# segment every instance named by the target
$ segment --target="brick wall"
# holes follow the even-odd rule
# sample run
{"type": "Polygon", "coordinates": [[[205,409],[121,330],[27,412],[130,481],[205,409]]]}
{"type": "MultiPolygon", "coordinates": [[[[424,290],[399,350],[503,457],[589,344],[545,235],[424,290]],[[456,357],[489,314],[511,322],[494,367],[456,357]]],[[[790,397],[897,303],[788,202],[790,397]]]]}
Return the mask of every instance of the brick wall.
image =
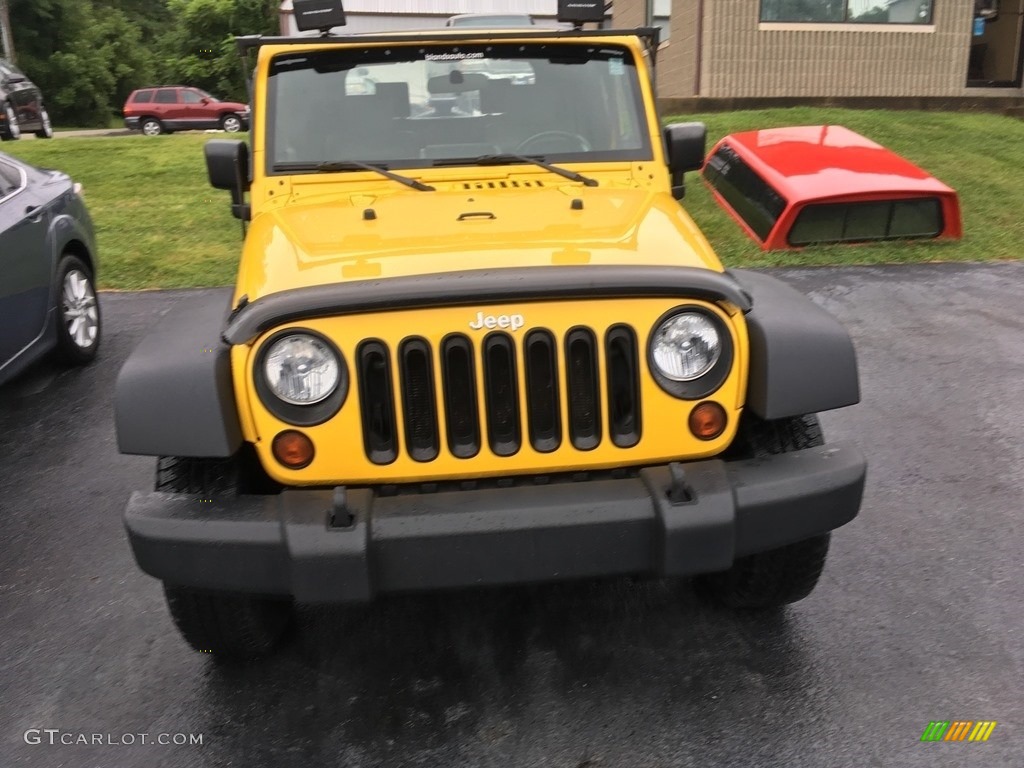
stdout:
{"type": "MultiPolygon", "coordinates": [[[[798,29],[769,30],[759,25],[759,0],[711,0],[705,3],[701,96],[720,97],[829,96],[943,96],[964,94],[974,0],[935,0],[934,31],[911,31],[891,25],[879,31],[852,24],[826,30],[807,24],[798,29]]],[[[696,0],[676,0],[687,6],[696,0]]]]}
{"type": "MultiPolygon", "coordinates": [[[[933,27],[913,30],[893,25],[872,28],[861,25],[834,25],[827,29],[817,25],[762,25],[759,21],[760,0],[703,0],[703,20],[698,19],[700,0],[672,0],[671,39],[659,52],[659,95],[663,98],[687,98],[695,96],[724,98],[847,97],[942,97],[967,95],[966,83],[974,0],[935,0],[933,27]]],[[[613,25],[619,28],[638,27],[644,23],[644,0],[614,0],[613,25]]]]}

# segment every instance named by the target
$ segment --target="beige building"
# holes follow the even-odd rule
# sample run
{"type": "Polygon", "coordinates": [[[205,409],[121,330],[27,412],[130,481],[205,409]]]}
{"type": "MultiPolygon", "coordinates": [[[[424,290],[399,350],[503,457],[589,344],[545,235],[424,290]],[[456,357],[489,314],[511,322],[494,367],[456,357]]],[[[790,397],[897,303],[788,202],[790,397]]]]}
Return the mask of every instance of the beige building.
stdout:
{"type": "MultiPolygon", "coordinates": [[[[876,102],[887,105],[986,101],[993,103],[1021,104],[1023,0],[606,0],[610,17],[605,26],[627,28],[654,24],[663,29],[658,58],[659,97],[668,100],[737,100],[741,102],[821,100],[876,102]]],[[[465,13],[530,14],[538,24],[555,25],[558,0],[345,0],[349,33],[374,32],[443,26],[449,16],[465,13]]],[[[281,2],[281,33],[296,34],[290,0],[281,2]]]]}
{"type": "MultiPolygon", "coordinates": [[[[670,0],[669,36],[659,49],[659,93],[662,98],[765,99],[836,98],[886,99],[1021,96],[1023,0],[670,0]]],[[[613,25],[619,27],[639,26],[649,20],[648,0],[614,0],[613,25]]]]}

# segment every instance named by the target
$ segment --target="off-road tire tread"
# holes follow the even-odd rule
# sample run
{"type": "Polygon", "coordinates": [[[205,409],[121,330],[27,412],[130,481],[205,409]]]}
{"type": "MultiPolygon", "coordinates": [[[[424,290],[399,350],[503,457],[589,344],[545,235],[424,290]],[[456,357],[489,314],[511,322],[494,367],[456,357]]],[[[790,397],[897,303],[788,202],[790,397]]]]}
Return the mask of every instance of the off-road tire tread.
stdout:
{"type": "Polygon", "coordinates": [[[179,457],[162,456],[157,459],[155,490],[173,493],[224,495],[235,496],[238,492],[239,468],[235,456],[227,459],[179,457]]]}
{"type": "Polygon", "coordinates": [[[737,438],[749,454],[756,458],[761,458],[825,445],[824,436],[817,415],[805,415],[768,421],[746,416],[741,421],[737,438]]]}
{"type": "MultiPolygon", "coordinates": [[[[747,609],[774,608],[806,598],[815,587],[825,564],[831,536],[827,533],[771,550],[740,557],[728,571],[703,575],[696,580],[697,592],[712,601],[730,608],[747,609]]],[[[805,415],[789,418],[766,421],[747,416],[741,423],[737,439],[740,453],[757,459],[824,445],[824,436],[816,415],[805,415]]]]}
{"type": "Polygon", "coordinates": [[[809,595],[816,585],[825,564],[831,536],[827,533],[776,549],[739,558],[728,571],[702,576],[698,582],[700,591],[721,605],[737,609],[761,609],[774,608],[801,600],[809,595]]]}
{"type": "MultiPolygon", "coordinates": [[[[247,594],[212,591],[164,583],[164,590],[169,610],[178,629],[188,644],[197,651],[212,654],[222,660],[254,658],[265,655],[274,648],[289,625],[292,614],[291,602],[287,599],[262,597],[247,594]]],[[[160,456],[157,462],[155,487],[157,491],[224,497],[238,495],[244,457],[238,454],[229,459],[160,456]]]]}
{"type": "Polygon", "coordinates": [[[196,651],[212,654],[220,659],[251,658],[266,655],[274,648],[289,623],[291,612],[288,602],[231,593],[220,593],[164,584],[164,591],[172,618],[187,643],[196,651]]]}

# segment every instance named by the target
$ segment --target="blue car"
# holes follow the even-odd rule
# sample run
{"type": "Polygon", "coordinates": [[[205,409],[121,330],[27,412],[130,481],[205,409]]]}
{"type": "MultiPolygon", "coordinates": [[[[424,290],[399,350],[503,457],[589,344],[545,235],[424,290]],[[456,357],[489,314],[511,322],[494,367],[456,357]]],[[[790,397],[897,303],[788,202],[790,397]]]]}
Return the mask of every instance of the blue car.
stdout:
{"type": "Polygon", "coordinates": [[[97,258],[93,225],[81,195],[81,187],[60,171],[38,169],[0,152],[0,385],[51,351],[65,364],[80,365],[90,362],[97,354],[101,335],[100,312],[95,285],[97,258]]]}

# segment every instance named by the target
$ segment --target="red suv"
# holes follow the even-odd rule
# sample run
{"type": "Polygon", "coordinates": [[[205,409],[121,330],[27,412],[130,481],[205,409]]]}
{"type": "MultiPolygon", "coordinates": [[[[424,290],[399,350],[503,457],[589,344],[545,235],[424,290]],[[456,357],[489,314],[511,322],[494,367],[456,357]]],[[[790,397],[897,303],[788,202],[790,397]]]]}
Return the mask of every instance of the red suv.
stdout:
{"type": "Polygon", "coordinates": [[[139,89],[132,92],[125,103],[123,111],[126,128],[139,129],[145,134],[153,136],[178,130],[211,129],[220,128],[231,133],[249,129],[250,110],[248,106],[240,103],[221,101],[197,88],[178,86],[165,86],[139,89]]]}

